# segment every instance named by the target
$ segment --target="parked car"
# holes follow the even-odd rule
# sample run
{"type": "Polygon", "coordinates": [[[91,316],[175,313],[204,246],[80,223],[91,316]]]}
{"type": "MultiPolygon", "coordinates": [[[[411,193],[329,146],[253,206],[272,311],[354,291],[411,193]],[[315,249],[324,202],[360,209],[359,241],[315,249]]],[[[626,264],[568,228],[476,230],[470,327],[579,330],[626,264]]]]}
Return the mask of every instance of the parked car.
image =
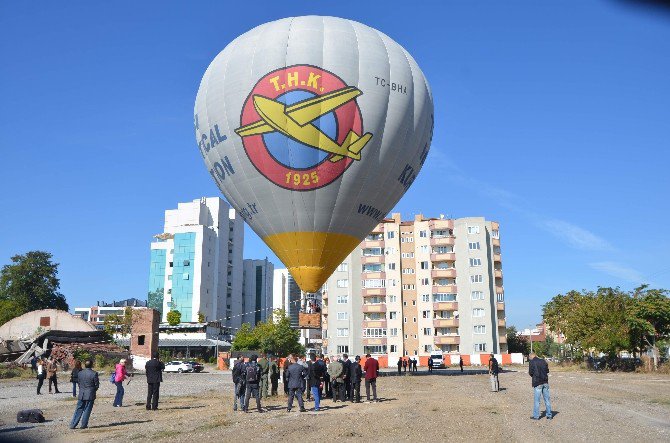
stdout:
{"type": "Polygon", "coordinates": [[[192,368],[193,368],[193,372],[200,372],[204,370],[204,365],[196,361],[188,361],[187,363],[191,364],[192,368]]]}
{"type": "Polygon", "coordinates": [[[189,362],[183,361],[169,361],[165,366],[164,372],[176,372],[180,373],[185,372],[193,372],[193,366],[189,362]]]}

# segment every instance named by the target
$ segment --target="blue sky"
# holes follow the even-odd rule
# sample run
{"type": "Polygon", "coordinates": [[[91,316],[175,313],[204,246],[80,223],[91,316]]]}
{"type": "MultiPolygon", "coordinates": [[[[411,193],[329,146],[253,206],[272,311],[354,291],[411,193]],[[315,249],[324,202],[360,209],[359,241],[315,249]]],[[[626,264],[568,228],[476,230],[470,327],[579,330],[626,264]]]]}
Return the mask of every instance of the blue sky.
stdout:
{"type": "MultiPolygon", "coordinates": [[[[192,109],[200,78],[213,57],[238,35],[259,24],[287,16],[312,14],[340,16],[360,21],[387,33],[413,54],[431,84],[436,107],[433,145],[424,169],[396,209],[409,219],[413,214],[487,217],[500,222],[508,323],[523,327],[540,320],[541,305],[554,295],[569,290],[613,285],[629,289],[642,282],[670,289],[669,236],[665,226],[670,218],[668,165],[670,158],[670,14],[661,10],[628,7],[620,1],[593,0],[552,3],[530,1],[430,2],[230,2],[0,2],[0,265],[9,262],[9,256],[35,249],[50,250],[60,265],[61,288],[72,308],[105,300],[147,296],[150,241],[162,228],[164,210],[202,196],[220,195],[201,160],[193,135],[192,109]]],[[[245,258],[275,257],[249,229],[245,245],[245,258]]]]}

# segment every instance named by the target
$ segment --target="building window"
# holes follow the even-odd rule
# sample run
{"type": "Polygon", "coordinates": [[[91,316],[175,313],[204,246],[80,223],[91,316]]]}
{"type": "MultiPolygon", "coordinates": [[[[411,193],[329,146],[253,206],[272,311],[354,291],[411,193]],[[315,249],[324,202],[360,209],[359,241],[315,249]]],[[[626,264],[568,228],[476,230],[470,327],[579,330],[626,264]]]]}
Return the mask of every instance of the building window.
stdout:
{"type": "Polygon", "coordinates": [[[474,308],[473,310],[472,317],[484,317],[485,313],[485,310],[481,308],[474,308]]]}
{"type": "Polygon", "coordinates": [[[397,311],[392,311],[390,312],[389,313],[389,318],[390,320],[394,320],[397,319],[397,311]]]}
{"type": "Polygon", "coordinates": [[[407,306],[407,301],[403,301],[403,306],[407,306]]]}
{"type": "Polygon", "coordinates": [[[456,301],[456,294],[450,293],[437,293],[433,295],[433,301],[436,302],[449,302],[456,301]]]}
{"type": "Polygon", "coordinates": [[[404,336],[404,339],[408,339],[408,335],[406,333],[404,336]]]}
{"type": "Polygon", "coordinates": [[[394,231],[390,231],[388,232],[387,233],[387,239],[393,239],[395,237],[395,233],[394,231]]]}
{"type": "Polygon", "coordinates": [[[190,260],[184,260],[183,262],[183,266],[190,266],[190,260]]]}
{"type": "Polygon", "coordinates": [[[497,302],[504,302],[504,293],[497,293],[497,302]]]}
{"type": "Polygon", "coordinates": [[[414,238],[410,236],[408,237],[401,237],[401,243],[410,242],[414,242],[414,238]]]}
{"type": "Polygon", "coordinates": [[[415,306],[416,306],[416,300],[412,300],[412,305],[415,306]]]}
{"type": "Polygon", "coordinates": [[[486,349],[486,343],[475,343],[474,346],[474,352],[487,352],[486,349]]]}
{"type": "Polygon", "coordinates": [[[388,269],[391,270],[395,270],[396,268],[396,264],[394,263],[388,263],[388,269]]]}
{"type": "Polygon", "coordinates": [[[387,332],[385,328],[364,328],[363,331],[363,337],[368,338],[377,338],[386,337],[386,332],[387,332]]]}
{"type": "Polygon", "coordinates": [[[422,317],[425,318],[430,318],[430,312],[429,310],[425,310],[423,311],[422,312],[422,317]]]}
{"type": "Polygon", "coordinates": [[[425,302],[430,302],[430,294],[423,294],[422,297],[422,301],[425,302]]]}
{"type": "Polygon", "coordinates": [[[424,345],[424,351],[425,353],[429,353],[432,352],[432,345],[424,345]]]}
{"type": "Polygon", "coordinates": [[[420,281],[421,285],[430,285],[430,281],[429,278],[422,278],[420,281]]]}
{"type": "Polygon", "coordinates": [[[337,282],[337,287],[340,288],[347,288],[348,286],[348,279],[338,279],[337,282]]]}
{"type": "Polygon", "coordinates": [[[337,271],[343,272],[347,272],[348,270],[348,263],[342,263],[337,267],[337,271]]]}
{"type": "Polygon", "coordinates": [[[428,237],[427,236],[427,232],[426,230],[423,230],[419,231],[419,237],[424,238],[428,237]]]}
{"type": "Polygon", "coordinates": [[[420,252],[424,253],[428,253],[429,251],[429,246],[427,245],[421,245],[420,248],[420,252]]]}
{"type": "Polygon", "coordinates": [[[492,238],[497,239],[499,239],[499,230],[492,230],[491,234],[492,238]]]}
{"type": "Polygon", "coordinates": [[[172,275],[168,275],[168,280],[172,280],[172,275]]]}
{"type": "Polygon", "coordinates": [[[367,248],[363,249],[362,254],[364,256],[380,256],[384,253],[383,249],[378,247],[373,247],[375,248],[367,248]]]}
{"type": "Polygon", "coordinates": [[[348,320],[348,312],[337,312],[337,320],[348,320]]]}
{"type": "Polygon", "coordinates": [[[390,345],[390,352],[393,353],[397,352],[397,345],[390,345]]]}
{"type": "Polygon", "coordinates": [[[338,345],[337,348],[337,352],[338,354],[347,353],[349,352],[349,348],[348,345],[338,345]]]}
{"type": "Polygon", "coordinates": [[[398,328],[390,328],[389,331],[389,336],[394,337],[396,337],[398,334],[398,328]]]}
{"type": "Polygon", "coordinates": [[[48,316],[43,316],[45,317],[40,317],[40,327],[50,327],[50,317],[48,316]]]}
{"type": "Polygon", "coordinates": [[[143,346],[145,343],[145,335],[138,335],[138,344],[139,346],[143,346]]]}
{"type": "Polygon", "coordinates": [[[471,275],[470,280],[471,278],[471,283],[482,283],[483,281],[483,275],[479,274],[475,275],[471,275]]]}
{"type": "Polygon", "coordinates": [[[168,289],[167,292],[167,294],[171,294],[172,293],[172,289],[168,289]]]}
{"type": "Polygon", "coordinates": [[[413,290],[415,289],[415,285],[413,284],[404,284],[403,286],[402,284],[402,289],[407,290],[413,290]]]}
{"type": "Polygon", "coordinates": [[[413,323],[416,323],[416,317],[413,317],[413,323]]]}
{"type": "Polygon", "coordinates": [[[337,304],[347,304],[348,302],[348,295],[338,295],[337,298],[337,304]]]}
{"type": "Polygon", "coordinates": [[[390,295],[388,296],[387,296],[389,304],[390,303],[395,303],[397,300],[397,296],[395,295],[390,295]]]}
{"type": "Polygon", "coordinates": [[[411,268],[403,268],[402,270],[402,274],[415,274],[415,269],[411,268]]]}
{"type": "Polygon", "coordinates": [[[404,323],[407,323],[407,317],[404,317],[404,323]]]}
{"type": "Polygon", "coordinates": [[[362,267],[362,271],[363,273],[376,272],[381,272],[382,270],[382,264],[378,263],[373,263],[375,264],[363,264],[362,267]]]}
{"type": "Polygon", "coordinates": [[[429,262],[427,261],[423,261],[421,262],[420,263],[420,269],[425,270],[429,269],[429,262]]]}
{"type": "Polygon", "coordinates": [[[403,252],[405,253],[401,253],[401,258],[414,258],[414,253],[412,252],[403,252]]]}
{"type": "Polygon", "coordinates": [[[428,335],[428,336],[432,335],[432,332],[431,328],[423,328],[423,335],[428,335]]]}
{"type": "MultiPolygon", "coordinates": [[[[385,280],[383,279],[366,279],[362,280],[362,287],[365,288],[381,288],[385,287],[385,280]]],[[[339,284],[338,287],[340,287],[339,284]]]]}
{"type": "Polygon", "coordinates": [[[479,258],[471,258],[469,259],[470,263],[471,268],[472,267],[481,266],[481,259],[479,258]]]}
{"type": "Polygon", "coordinates": [[[484,295],[483,291],[472,291],[471,294],[471,299],[474,300],[484,300],[484,295]]]}
{"type": "Polygon", "coordinates": [[[395,287],[396,285],[396,280],[394,279],[387,279],[386,286],[387,287],[395,287]]]}
{"type": "Polygon", "coordinates": [[[173,262],[169,262],[169,267],[172,268],[173,266],[173,262]]]}
{"type": "Polygon", "coordinates": [[[387,347],[386,345],[374,345],[372,346],[364,346],[363,351],[364,354],[370,353],[371,354],[384,354],[388,351],[386,351],[387,347]]]}
{"type": "Polygon", "coordinates": [[[337,337],[348,337],[349,335],[349,329],[347,328],[337,328],[336,333],[337,337]]]}
{"type": "Polygon", "coordinates": [[[433,230],[435,231],[431,231],[431,236],[434,238],[440,238],[447,237],[453,234],[451,230],[433,230]]]}
{"type": "Polygon", "coordinates": [[[480,227],[478,226],[468,226],[467,229],[468,234],[479,234],[480,232],[480,227]]]}
{"type": "Polygon", "coordinates": [[[486,326],[484,325],[474,325],[474,333],[477,334],[485,334],[486,332],[486,326]]]}
{"type": "Polygon", "coordinates": [[[480,242],[469,242],[469,250],[480,250],[480,242]]]}
{"type": "Polygon", "coordinates": [[[188,273],[184,273],[183,276],[183,280],[189,280],[190,277],[188,273]]]}

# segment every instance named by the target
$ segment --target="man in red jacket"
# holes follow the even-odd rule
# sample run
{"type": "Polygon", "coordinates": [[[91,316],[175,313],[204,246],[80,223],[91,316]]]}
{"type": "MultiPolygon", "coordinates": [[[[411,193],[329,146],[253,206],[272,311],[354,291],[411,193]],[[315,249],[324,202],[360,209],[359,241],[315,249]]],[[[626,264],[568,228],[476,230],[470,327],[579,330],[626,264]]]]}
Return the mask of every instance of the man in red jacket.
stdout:
{"type": "Polygon", "coordinates": [[[378,401],[377,397],[376,386],[376,380],[378,376],[379,369],[379,365],[378,361],[369,354],[366,354],[366,361],[364,366],[365,376],[365,382],[367,401],[371,403],[370,396],[370,386],[372,386],[373,396],[373,401],[376,402],[378,401]]]}

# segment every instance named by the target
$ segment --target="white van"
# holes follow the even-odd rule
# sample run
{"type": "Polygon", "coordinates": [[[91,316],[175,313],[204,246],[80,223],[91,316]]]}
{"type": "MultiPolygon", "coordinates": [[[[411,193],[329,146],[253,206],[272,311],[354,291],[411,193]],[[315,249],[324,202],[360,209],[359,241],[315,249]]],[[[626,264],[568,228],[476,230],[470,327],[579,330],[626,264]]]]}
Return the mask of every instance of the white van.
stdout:
{"type": "Polygon", "coordinates": [[[445,368],[443,354],[440,352],[432,352],[430,355],[431,360],[432,358],[433,364],[433,368],[445,368]]]}

